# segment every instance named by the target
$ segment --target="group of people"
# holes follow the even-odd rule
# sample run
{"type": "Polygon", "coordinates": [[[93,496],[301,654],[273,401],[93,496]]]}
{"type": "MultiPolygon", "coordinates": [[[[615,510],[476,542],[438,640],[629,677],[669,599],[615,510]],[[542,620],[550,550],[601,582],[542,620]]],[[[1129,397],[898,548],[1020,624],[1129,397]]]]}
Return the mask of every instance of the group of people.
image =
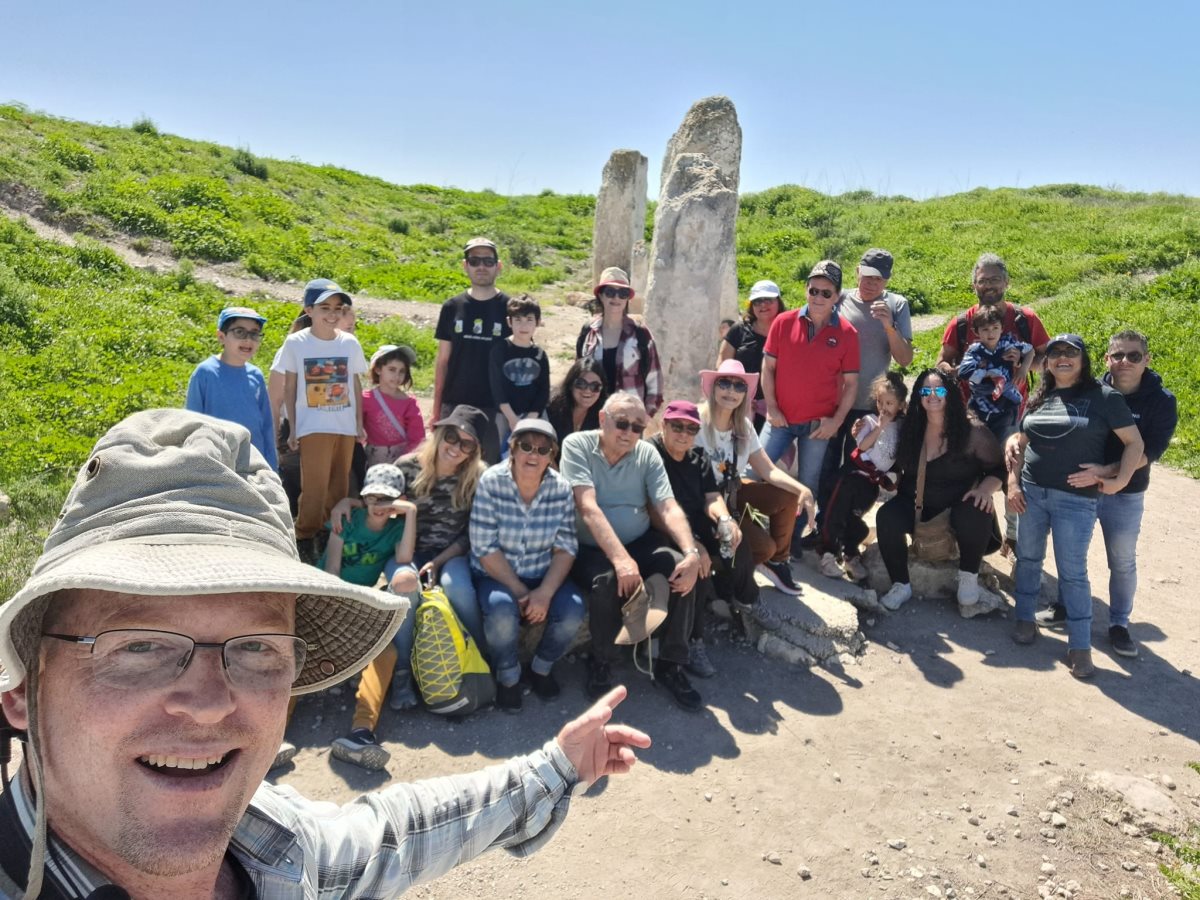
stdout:
{"type": "Polygon", "coordinates": [[[620,644],[635,644],[634,661],[688,711],[704,706],[688,675],[714,675],[702,641],[704,609],[715,597],[768,630],[780,623],[761,603],[756,573],[783,591],[798,594],[791,558],[810,545],[825,576],[864,578],[865,512],[881,497],[876,536],[892,584],[881,603],[895,610],[910,598],[907,536],[942,516],[958,552],[960,604],[975,602],[981,557],[1002,547],[1016,555],[1017,643],[1034,642],[1038,625],[1066,627],[1071,674],[1092,674],[1087,543],[1099,519],[1110,566],[1109,636],[1118,655],[1137,655],[1128,627],[1136,584],[1136,545],[1150,465],[1165,451],[1177,419],[1174,398],[1151,368],[1145,336],[1124,330],[1110,339],[1100,380],[1078,335],[1049,337],[1034,311],[1004,301],[1009,275],[999,256],[980,256],[971,281],[979,302],[947,325],[937,366],[918,374],[910,392],[893,366],[913,361],[908,301],[887,289],[894,259],[886,250],[867,250],[856,270],[857,288],[843,292],[841,267],[826,259],[808,273],[805,305],[790,311],[772,281],[755,283],[744,318],[725,330],[714,366],[698,373],[701,402],[665,397],[654,336],[627,310],[634,291],[625,272],[607,268],[594,290],[600,313],[582,329],[568,376],[551,392],[545,352],[532,341],[541,310],[527,294],[511,299],[494,287],[501,265],[495,243],[480,237],[467,243],[462,264],[471,286],[441,309],[430,433],[409,391],[416,354],[387,344],[366,359],[355,336],[352,297],[325,278],[306,286],[304,312],[272,363],[270,383],[252,363],[266,319],[247,307],[226,308],[217,319],[221,353],[198,366],[188,387],[187,410],[148,410],[113,426],[82,469],[28,582],[0,611],[0,708],[26,741],[23,767],[0,794],[0,896],[225,896],[392,895],[494,845],[531,853],[559,826],[573,795],[601,776],[628,771],[649,737],[609,721],[626,688],[612,684],[620,644]],[[590,633],[586,692],[598,702],[537,752],[470,775],[391,787],[331,816],[327,808],[259,781],[276,761],[292,699],[361,674],[352,726],[331,752],[371,769],[389,760],[373,734],[386,696],[396,710],[414,706],[412,615],[422,583],[440,585],[462,625],[488,654],[501,709],[520,710],[524,684],[543,699],[560,692],[552,671],[587,615],[590,633]],[[1048,537],[1055,538],[1059,603],[1036,610],[1048,537]],[[544,627],[530,660],[517,653],[521,622],[544,627]],[[1003,529],[991,504],[1004,488],[1007,511],[1003,529]],[[300,479],[289,498],[288,456],[300,479]],[[1038,372],[1037,392],[1026,398],[1028,372],[1038,372]]]}

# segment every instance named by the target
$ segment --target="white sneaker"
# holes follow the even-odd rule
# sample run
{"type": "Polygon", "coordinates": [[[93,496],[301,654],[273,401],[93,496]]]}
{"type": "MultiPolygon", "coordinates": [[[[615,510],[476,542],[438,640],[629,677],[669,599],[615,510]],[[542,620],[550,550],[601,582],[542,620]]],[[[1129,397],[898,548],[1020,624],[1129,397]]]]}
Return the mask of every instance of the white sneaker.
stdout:
{"type": "Polygon", "coordinates": [[[845,571],[853,581],[860,582],[866,580],[869,574],[864,564],[859,556],[846,556],[843,561],[843,567],[845,571]]]}
{"type": "Polygon", "coordinates": [[[958,571],[958,578],[957,599],[959,606],[972,606],[979,602],[980,595],[980,588],[977,573],[958,571]]]}
{"type": "Polygon", "coordinates": [[[879,601],[884,608],[890,611],[896,611],[912,597],[912,589],[910,583],[894,583],[879,601]]]}
{"type": "Polygon", "coordinates": [[[819,565],[819,572],[827,577],[837,579],[842,578],[843,574],[842,566],[832,552],[825,552],[822,556],[819,565]]]}

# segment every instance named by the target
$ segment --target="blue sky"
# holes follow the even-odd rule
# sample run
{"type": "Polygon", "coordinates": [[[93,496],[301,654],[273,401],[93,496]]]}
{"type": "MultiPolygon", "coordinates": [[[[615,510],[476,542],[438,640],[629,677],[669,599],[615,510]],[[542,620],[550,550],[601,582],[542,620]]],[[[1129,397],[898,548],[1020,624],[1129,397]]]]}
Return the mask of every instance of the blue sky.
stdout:
{"type": "Polygon", "coordinates": [[[1072,182],[1200,195],[1200,77],[1196,61],[1200,4],[1155,2],[854,3],[570,1],[341,2],[82,3],[6,3],[0,98],[73,119],[126,124],[146,114],[164,131],[249,148],[258,155],[340,165],[393,180],[525,194],[543,190],[594,193],[610,150],[630,146],[649,156],[653,197],[665,144],[692,101],[716,93],[733,98],[743,130],[742,190],[794,183],[831,193],[862,189],[921,198],[986,187],[1072,182]]]}

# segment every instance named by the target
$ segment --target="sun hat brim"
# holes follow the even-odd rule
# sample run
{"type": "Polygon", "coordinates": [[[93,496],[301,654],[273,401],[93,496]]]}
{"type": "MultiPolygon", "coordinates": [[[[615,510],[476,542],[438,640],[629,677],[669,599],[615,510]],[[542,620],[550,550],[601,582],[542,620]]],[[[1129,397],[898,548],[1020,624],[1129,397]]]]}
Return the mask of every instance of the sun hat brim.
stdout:
{"type": "Polygon", "coordinates": [[[735,378],[746,382],[748,386],[748,395],[752,400],[756,395],[760,374],[745,372],[743,367],[735,360],[726,360],[718,370],[703,370],[699,371],[702,397],[707,398],[711,396],[714,382],[723,377],[735,378]],[[735,362],[736,367],[728,365],[735,362]]]}
{"type": "Polygon", "coordinates": [[[12,690],[24,680],[24,668],[11,638],[12,625],[22,611],[41,597],[64,589],[87,588],[148,597],[178,597],[182,602],[203,594],[246,593],[296,594],[296,634],[308,644],[306,663],[291,692],[296,695],[318,691],[343,681],[365,667],[389,642],[408,612],[409,599],[384,591],[358,586],[267,547],[259,548],[244,541],[192,534],[172,540],[153,536],[103,542],[60,558],[55,564],[37,568],[20,591],[0,607],[0,691],[12,690]]]}

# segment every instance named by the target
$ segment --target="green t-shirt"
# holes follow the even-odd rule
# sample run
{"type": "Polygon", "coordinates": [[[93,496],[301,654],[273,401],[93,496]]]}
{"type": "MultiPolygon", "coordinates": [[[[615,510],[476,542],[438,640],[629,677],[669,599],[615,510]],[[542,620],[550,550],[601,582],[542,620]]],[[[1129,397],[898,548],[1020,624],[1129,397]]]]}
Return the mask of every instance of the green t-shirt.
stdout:
{"type": "MultiPolygon", "coordinates": [[[[367,509],[356,508],[351,511],[350,522],[343,527],[341,536],[343,544],[340,578],[353,584],[371,587],[375,586],[388,560],[394,557],[396,544],[402,539],[405,523],[405,517],[392,517],[383,529],[377,532],[367,527],[367,509]]],[[[327,557],[323,553],[317,564],[323,570],[327,557]]]]}

